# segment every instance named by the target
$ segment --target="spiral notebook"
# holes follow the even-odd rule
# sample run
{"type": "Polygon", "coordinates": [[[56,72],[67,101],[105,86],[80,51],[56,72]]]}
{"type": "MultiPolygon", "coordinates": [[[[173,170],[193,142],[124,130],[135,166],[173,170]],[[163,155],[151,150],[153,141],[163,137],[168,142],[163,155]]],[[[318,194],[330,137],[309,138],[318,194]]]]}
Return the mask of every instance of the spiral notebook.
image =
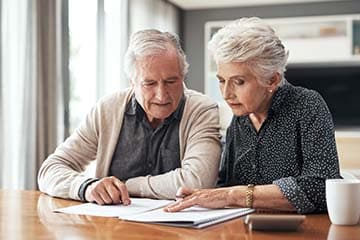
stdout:
{"type": "Polygon", "coordinates": [[[239,217],[244,216],[255,211],[254,209],[246,208],[236,208],[214,209],[210,209],[198,207],[195,206],[178,212],[165,212],[162,208],[133,215],[120,218],[124,220],[137,222],[159,224],[174,226],[179,227],[202,228],[226,221],[232,219],[239,217]]]}

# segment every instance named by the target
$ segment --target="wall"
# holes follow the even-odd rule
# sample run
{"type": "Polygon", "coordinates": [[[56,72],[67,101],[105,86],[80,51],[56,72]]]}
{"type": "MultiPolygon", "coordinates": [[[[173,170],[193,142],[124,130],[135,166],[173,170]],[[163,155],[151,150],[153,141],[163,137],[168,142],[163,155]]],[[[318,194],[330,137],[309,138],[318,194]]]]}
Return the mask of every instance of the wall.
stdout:
{"type": "Polygon", "coordinates": [[[190,70],[187,79],[187,83],[188,87],[204,92],[204,26],[207,21],[214,21],[231,20],[246,16],[256,16],[264,18],[292,17],[301,16],[333,15],[342,14],[356,14],[360,13],[360,0],[344,0],[342,1],[330,2],[310,3],[279,5],[248,7],[225,8],[219,9],[197,10],[191,10],[183,11],[182,16],[182,39],[184,43],[184,47],[187,54],[190,65],[190,70]]]}
{"type": "Polygon", "coordinates": [[[341,132],[337,132],[336,135],[336,142],[339,159],[339,162],[341,169],[358,169],[360,175],[360,159],[359,152],[360,142],[360,138],[359,134],[356,135],[347,133],[343,134],[341,132]]]}
{"type": "MultiPolygon", "coordinates": [[[[273,5],[257,7],[229,8],[202,10],[190,10],[182,12],[182,37],[190,66],[190,70],[187,79],[187,84],[189,87],[204,92],[204,26],[207,21],[216,21],[231,20],[246,16],[256,16],[264,18],[294,17],[305,16],[331,15],[350,14],[360,14],[360,1],[356,0],[350,1],[344,0],[342,1],[330,2],[310,3],[279,5],[273,5]]],[[[360,169],[360,159],[358,151],[360,144],[360,138],[359,131],[351,131],[348,136],[344,136],[337,134],[336,138],[341,169],[360,169]]],[[[291,72],[288,68],[288,76],[296,74],[296,71],[291,72]]],[[[357,71],[356,77],[360,74],[360,67],[357,71]]],[[[340,69],[335,71],[342,71],[340,69]]],[[[345,75],[342,79],[346,78],[345,75]]]]}

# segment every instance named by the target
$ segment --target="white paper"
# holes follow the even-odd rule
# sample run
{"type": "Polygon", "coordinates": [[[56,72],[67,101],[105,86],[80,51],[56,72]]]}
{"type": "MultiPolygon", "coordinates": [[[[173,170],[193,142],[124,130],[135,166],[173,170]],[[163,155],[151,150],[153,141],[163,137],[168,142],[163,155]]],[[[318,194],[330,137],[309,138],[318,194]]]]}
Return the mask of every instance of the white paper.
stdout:
{"type": "Polygon", "coordinates": [[[87,203],[58,209],[52,210],[55,212],[59,212],[71,214],[88,215],[106,217],[119,217],[121,218],[126,216],[144,212],[163,207],[169,204],[175,202],[168,200],[158,200],[143,198],[131,198],[131,204],[127,206],[121,204],[117,205],[100,205],[93,203],[87,203]]]}
{"type": "Polygon", "coordinates": [[[140,222],[152,223],[156,223],[176,226],[200,228],[205,227],[210,225],[228,220],[241,216],[248,214],[255,210],[248,208],[236,208],[214,209],[210,209],[198,207],[195,206],[178,212],[165,212],[162,208],[142,213],[120,217],[124,220],[140,222]]]}

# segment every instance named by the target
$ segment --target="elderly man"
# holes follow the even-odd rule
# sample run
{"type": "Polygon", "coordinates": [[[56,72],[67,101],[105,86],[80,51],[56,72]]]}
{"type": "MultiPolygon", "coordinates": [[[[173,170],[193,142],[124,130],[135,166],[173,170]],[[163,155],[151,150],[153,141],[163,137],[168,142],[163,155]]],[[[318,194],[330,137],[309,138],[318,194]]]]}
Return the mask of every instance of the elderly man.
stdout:
{"type": "Polygon", "coordinates": [[[188,69],[185,55],[176,36],[169,33],[155,30],[146,30],[133,33],[125,58],[125,70],[132,87],[102,98],[90,112],[81,126],[44,161],[38,175],[38,179],[40,190],[52,196],[106,204],[130,204],[130,196],[146,197],[164,199],[173,199],[177,189],[181,186],[196,188],[209,188],[214,186],[217,178],[221,147],[219,141],[219,119],[217,105],[205,96],[195,91],[186,89],[183,81],[188,69]],[[96,178],[88,178],[82,173],[87,165],[96,159],[96,178]]]}

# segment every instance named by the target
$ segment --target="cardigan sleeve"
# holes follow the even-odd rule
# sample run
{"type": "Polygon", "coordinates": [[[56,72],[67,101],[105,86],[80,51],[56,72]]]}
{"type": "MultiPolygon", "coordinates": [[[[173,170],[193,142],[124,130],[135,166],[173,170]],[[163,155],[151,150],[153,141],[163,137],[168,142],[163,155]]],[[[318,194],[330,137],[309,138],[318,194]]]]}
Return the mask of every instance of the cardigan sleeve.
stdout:
{"type": "Polygon", "coordinates": [[[108,167],[111,161],[121,127],[124,112],[126,105],[133,93],[133,89],[129,88],[128,89],[120,90],[105,96],[99,100],[93,109],[89,112],[84,120],[71,136],[66,139],[66,141],[58,146],[54,153],[49,156],[43,163],[38,174],[38,179],[39,189],[47,194],[58,197],[80,200],[79,191],[83,183],[90,178],[83,172],[90,162],[96,160],[96,177],[101,178],[107,176],[108,172],[108,167]]]}
{"type": "Polygon", "coordinates": [[[40,191],[44,192],[52,196],[81,200],[78,194],[81,184],[83,183],[89,178],[83,174],[85,167],[93,160],[95,160],[97,152],[97,142],[98,136],[96,124],[97,113],[97,109],[95,106],[82,123],[66,141],[58,146],[54,153],[50,155],[43,163],[38,174],[38,182],[40,191]]]}
{"type": "Polygon", "coordinates": [[[340,178],[339,167],[334,131],[334,127],[331,115],[325,102],[317,92],[311,91],[311,95],[303,106],[308,106],[304,110],[299,124],[303,161],[301,174],[297,177],[290,177],[284,178],[274,181],[274,184],[278,185],[285,197],[289,200],[299,213],[322,212],[326,211],[325,184],[325,180],[329,178],[340,178]]]}

